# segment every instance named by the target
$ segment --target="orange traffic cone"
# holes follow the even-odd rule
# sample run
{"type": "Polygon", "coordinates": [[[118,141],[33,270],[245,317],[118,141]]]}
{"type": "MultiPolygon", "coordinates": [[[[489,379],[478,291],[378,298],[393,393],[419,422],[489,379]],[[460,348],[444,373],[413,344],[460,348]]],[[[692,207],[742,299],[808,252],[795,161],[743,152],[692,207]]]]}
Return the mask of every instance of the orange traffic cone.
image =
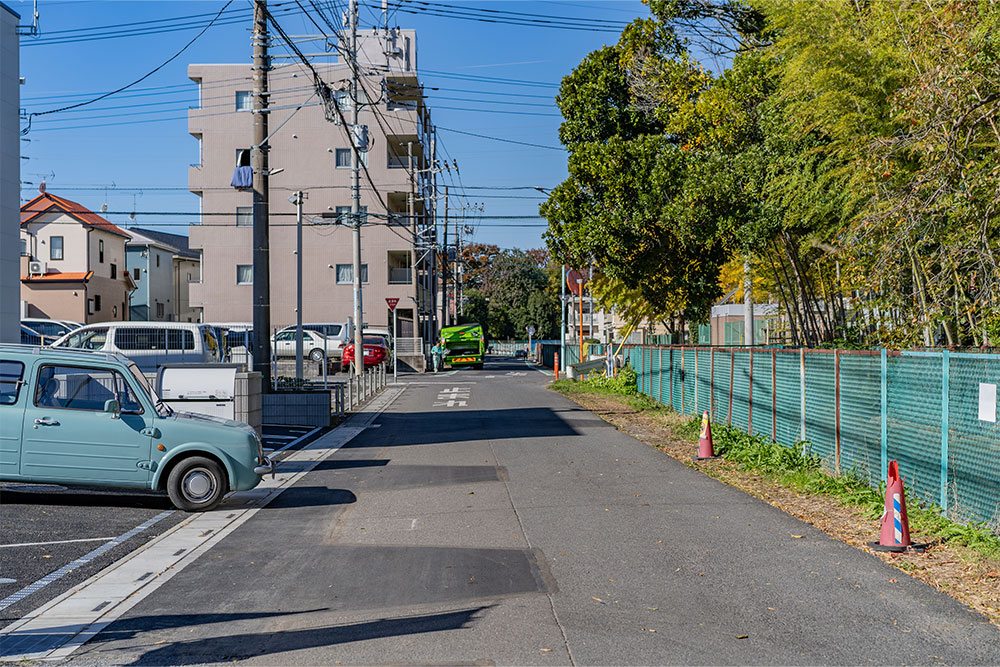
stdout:
{"type": "Polygon", "coordinates": [[[872,542],[868,544],[877,551],[900,552],[912,551],[921,552],[926,550],[927,544],[916,545],[911,543],[905,501],[905,492],[902,479],[899,474],[897,461],[889,461],[886,484],[885,507],[881,520],[880,538],[878,542],[872,542]]]}
{"type": "Polygon", "coordinates": [[[697,456],[693,457],[696,460],[703,460],[720,458],[714,454],[712,440],[709,412],[705,411],[703,415],[700,435],[699,440],[699,451],[697,456]]]}

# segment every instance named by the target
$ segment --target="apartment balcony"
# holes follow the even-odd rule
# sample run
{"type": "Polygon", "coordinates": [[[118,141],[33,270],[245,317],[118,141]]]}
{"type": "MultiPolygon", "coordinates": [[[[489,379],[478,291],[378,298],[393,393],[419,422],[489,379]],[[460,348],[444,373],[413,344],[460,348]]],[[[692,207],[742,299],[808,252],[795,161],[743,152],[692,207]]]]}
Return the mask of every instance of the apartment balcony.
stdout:
{"type": "Polygon", "coordinates": [[[409,268],[390,268],[388,282],[391,285],[407,285],[412,283],[412,270],[409,268]]]}

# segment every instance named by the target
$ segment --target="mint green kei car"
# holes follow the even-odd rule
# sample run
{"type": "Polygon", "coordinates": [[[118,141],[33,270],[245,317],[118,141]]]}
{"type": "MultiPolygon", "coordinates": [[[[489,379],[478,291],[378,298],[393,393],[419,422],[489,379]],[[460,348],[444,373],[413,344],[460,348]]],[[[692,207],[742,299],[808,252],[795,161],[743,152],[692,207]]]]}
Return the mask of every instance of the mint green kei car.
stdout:
{"type": "Polygon", "coordinates": [[[274,472],[274,463],[264,455],[260,438],[252,427],[233,420],[176,412],[163,403],[134,363],[117,354],[16,345],[0,344],[0,481],[137,488],[166,491],[175,507],[185,511],[205,511],[216,507],[228,492],[250,490],[259,484],[263,475],[274,472]]]}

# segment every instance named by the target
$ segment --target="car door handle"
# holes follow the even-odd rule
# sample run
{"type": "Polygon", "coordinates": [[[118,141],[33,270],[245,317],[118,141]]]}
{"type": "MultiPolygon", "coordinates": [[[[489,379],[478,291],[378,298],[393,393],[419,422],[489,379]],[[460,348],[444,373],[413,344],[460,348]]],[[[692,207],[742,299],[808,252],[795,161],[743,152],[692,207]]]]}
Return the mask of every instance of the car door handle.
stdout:
{"type": "Polygon", "coordinates": [[[59,422],[57,420],[46,418],[35,418],[34,421],[35,428],[40,425],[59,425],[59,422]]]}

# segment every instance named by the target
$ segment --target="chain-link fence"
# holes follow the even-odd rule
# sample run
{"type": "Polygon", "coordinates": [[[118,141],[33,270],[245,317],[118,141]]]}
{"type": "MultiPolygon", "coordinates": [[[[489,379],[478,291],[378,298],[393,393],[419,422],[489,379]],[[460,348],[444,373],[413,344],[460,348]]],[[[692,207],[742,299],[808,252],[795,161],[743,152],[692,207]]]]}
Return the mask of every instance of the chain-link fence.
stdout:
{"type": "MultiPolygon", "coordinates": [[[[623,352],[637,376],[640,391],[684,414],[697,415],[709,410],[714,421],[727,423],[790,447],[805,441],[836,475],[851,470],[874,485],[885,479],[888,460],[898,460],[908,486],[923,502],[936,505],[958,521],[987,521],[995,531],[1000,527],[1000,427],[997,422],[997,386],[1000,381],[1000,355],[979,353],[748,348],[715,348],[626,346],[623,352]]],[[[604,347],[595,346],[594,353],[604,354],[604,347]]]]}

